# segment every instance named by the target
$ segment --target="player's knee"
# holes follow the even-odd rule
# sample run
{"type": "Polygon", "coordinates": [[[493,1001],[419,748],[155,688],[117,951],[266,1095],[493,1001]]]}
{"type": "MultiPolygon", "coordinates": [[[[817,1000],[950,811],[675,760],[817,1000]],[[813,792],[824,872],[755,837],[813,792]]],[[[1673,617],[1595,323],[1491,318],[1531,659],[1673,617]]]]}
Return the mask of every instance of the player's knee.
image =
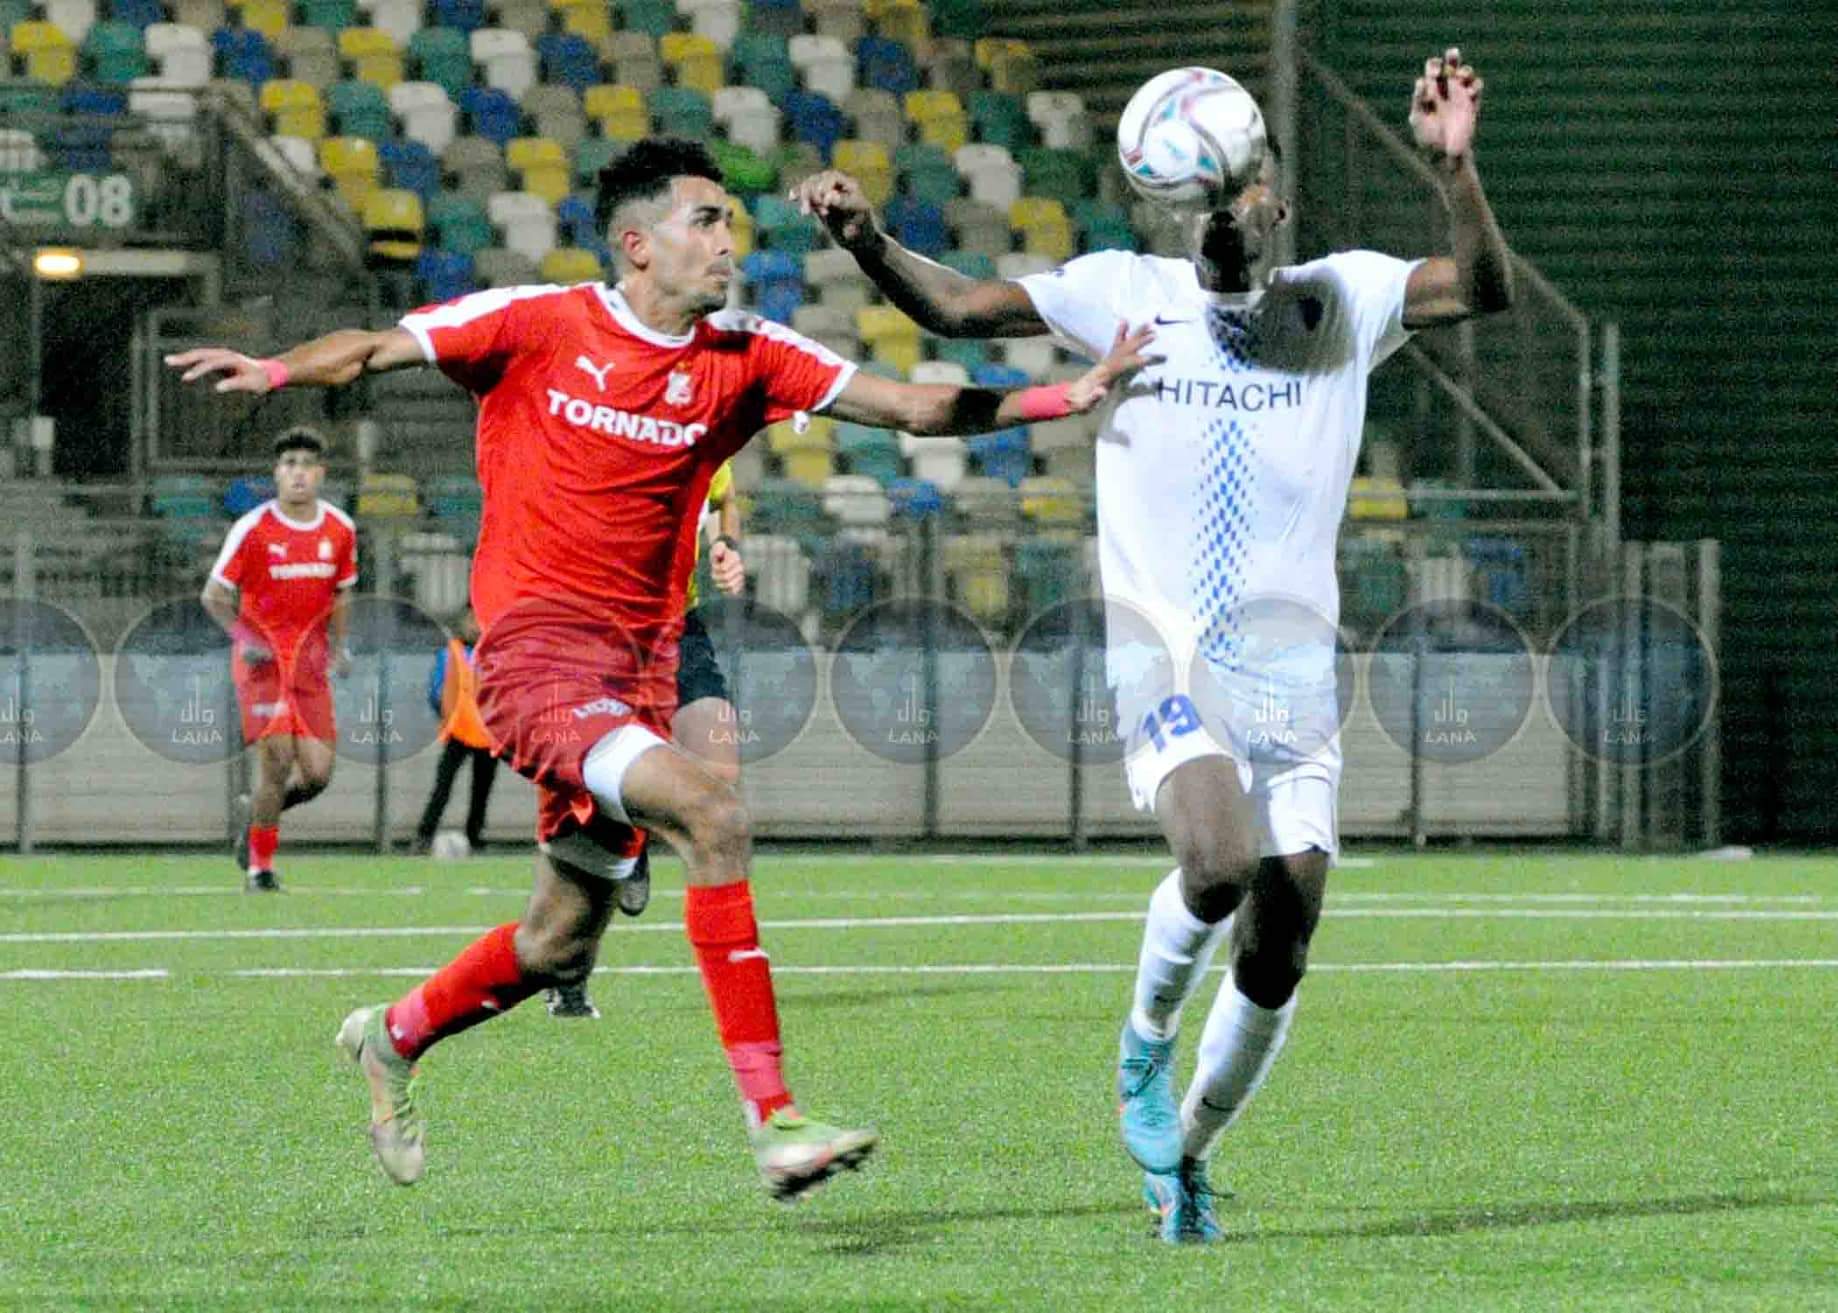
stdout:
{"type": "Polygon", "coordinates": [[[1180,864],[1184,899],[1192,911],[1203,920],[1216,922],[1235,910],[1257,869],[1258,857],[1255,845],[1246,838],[1222,829],[1209,828],[1191,835],[1175,845],[1175,854],[1180,864]]]}
{"type": "Polygon", "coordinates": [[[1232,966],[1234,982],[1240,993],[1258,1006],[1269,1009],[1281,1007],[1292,996],[1307,971],[1308,937],[1300,933],[1290,934],[1265,932],[1239,936],[1233,954],[1232,966]]]}
{"type": "Polygon", "coordinates": [[[575,935],[553,923],[535,924],[524,923],[515,933],[515,950],[520,970],[526,979],[548,986],[579,984],[590,976],[595,962],[597,946],[594,940],[575,935]]]}
{"type": "Polygon", "coordinates": [[[705,860],[743,863],[750,848],[751,836],[750,818],[744,805],[731,787],[711,785],[691,801],[686,822],[692,844],[705,860]]]}

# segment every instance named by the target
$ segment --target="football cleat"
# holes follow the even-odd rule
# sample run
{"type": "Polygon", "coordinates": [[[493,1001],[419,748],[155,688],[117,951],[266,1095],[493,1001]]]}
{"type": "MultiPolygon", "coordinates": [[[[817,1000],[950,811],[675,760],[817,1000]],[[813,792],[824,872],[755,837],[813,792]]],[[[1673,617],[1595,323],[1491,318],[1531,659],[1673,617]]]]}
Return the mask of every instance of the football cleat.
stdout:
{"type": "Polygon", "coordinates": [[[585,982],[579,984],[556,986],[546,991],[548,1014],[553,1017],[566,1018],[599,1019],[601,1014],[588,995],[585,982]]]}
{"type": "Polygon", "coordinates": [[[245,876],[244,889],[245,893],[277,893],[281,888],[277,874],[272,870],[250,872],[245,876]]]}
{"type": "Polygon", "coordinates": [[[1181,1160],[1181,1135],[1178,1110],[1173,1091],[1173,1041],[1146,1041],[1127,1020],[1122,1031],[1117,1075],[1118,1113],[1122,1138],[1127,1152],[1147,1173],[1166,1174],[1175,1171],[1181,1160]]]}
{"type": "Polygon", "coordinates": [[[809,1120],[790,1107],[782,1107],[749,1135],[762,1179],[774,1200],[791,1203],[840,1171],[859,1169],[878,1143],[878,1133],[872,1130],[839,1128],[809,1120]]]}
{"type": "Polygon", "coordinates": [[[1175,1244],[1201,1244],[1215,1242],[1223,1238],[1224,1232],[1216,1214],[1213,1201],[1218,1197],[1206,1180],[1206,1164],[1200,1160],[1183,1157],[1173,1173],[1144,1173],[1143,1195],[1149,1209],[1160,1218],[1159,1235],[1164,1242],[1175,1244]]]}
{"type": "Polygon", "coordinates": [[[618,909],[624,914],[631,917],[638,917],[648,906],[651,888],[648,843],[640,852],[631,875],[616,883],[615,889],[618,909]]]}
{"type": "Polygon", "coordinates": [[[412,1185],[422,1177],[425,1165],[424,1122],[416,1103],[418,1067],[397,1053],[385,1027],[386,1006],[378,1005],[354,1009],[341,1025],[336,1040],[339,1049],[358,1067],[369,1087],[371,1099],[370,1139],[375,1157],[385,1174],[398,1185],[412,1185]]]}

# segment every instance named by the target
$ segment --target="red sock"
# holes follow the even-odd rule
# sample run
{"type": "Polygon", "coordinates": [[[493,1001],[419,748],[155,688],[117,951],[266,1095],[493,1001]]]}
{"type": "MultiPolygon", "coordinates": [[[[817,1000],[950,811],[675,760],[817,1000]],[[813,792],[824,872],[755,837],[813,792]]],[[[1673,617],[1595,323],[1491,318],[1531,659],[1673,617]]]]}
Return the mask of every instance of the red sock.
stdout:
{"type": "Polygon", "coordinates": [[[539,985],[525,982],[514,951],[515,922],[492,929],[461,952],[457,957],[392,1006],[384,1019],[397,1053],[413,1061],[438,1041],[506,1011],[535,993],[539,985]]]}
{"type": "Polygon", "coordinates": [[[256,871],[271,871],[278,847],[279,827],[250,825],[248,832],[250,869],[256,871]]]}
{"type": "Polygon", "coordinates": [[[782,1078],[779,1028],[768,958],[760,949],[749,884],[744,880],[721,886],[689,886],[685,901],[685,927],[699,964],[718,1029],[751,1125],[757,1125],[792,1101],[782,1078]]]}

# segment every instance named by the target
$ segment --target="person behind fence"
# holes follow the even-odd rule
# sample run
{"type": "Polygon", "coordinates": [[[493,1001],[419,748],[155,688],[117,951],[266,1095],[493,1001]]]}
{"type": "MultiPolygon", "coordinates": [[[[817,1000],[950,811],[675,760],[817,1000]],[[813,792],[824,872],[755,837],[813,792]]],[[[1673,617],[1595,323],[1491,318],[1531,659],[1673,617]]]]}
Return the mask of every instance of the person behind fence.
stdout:
{"type": "Polygon", "coordinates": [[[1017,281],[971,279],[911,253],[880,231],[858,184],[844,174],[818,174],[793,190],[892,301],[927,329],[948,336],[1022,337],[1052,333],[1081,355],[1102,354],[1119,324],[1155,322],[1159,359],[1135,378],[1108,412],[1096,449],[1100,564],[1105,597],[1122,604],[1111,614],[1152,616],[1191,678],[1154,688],[1123,674],[1121,636],[1107,656],[1134,803],[1156,816],[1178,863],[1150,898],[1132,1005],[1122,1026],[1116,1081],[1122,1134],[1165,1242],[1190,1243],[1221,1239],[1206,1167],[1222,1135],[1264,1081],[1287,1038],[1336,843],[1340,765],[1333,638],[1339,607],[1335,552],[1363,424],[1368,372],[1401,347],[1412,331],[1503,310],[1512,302],[1511,257],[1481,188],[1473,153],[1482,81],[1453,48],[1428,62],[1413,92],[1409,126],[1436,169],[1451,222],[1453,255],[1410,262],[1369,251],[1346,251],[1294,267],[1274,268],[1277,230],[1290,217],[1271,154],[1244,186],[1189,223],[1186,260],[1102,250],[1017,281]],[[1224,944],[1230,968],[1202,1031],[1194,1076],[1177,1106],[1172,1072],[1180,1012],[1224,944]]]}
{"type": "Polygon", "coordinates": [[[480,633],[475,614],[468,606],[457,619],[454,633],[437,658],[429,677],[428,703],[441,717],[440,737],[442,744],[432,788],[416,831],[414,850],[418,853],[429,852],[460,769],[470,764],[470,788],[464,833],[470,852],[481,851],[488,804],[498,766],[477,700],[477,678],[473,652],[480,633]]]}
{"type": "Polygon", "coordinates": [[[257,769],[255,788],[236,799],[235,858],[249,892],[275,892],[280,887],[275,865],[282,812],[320,796],[333,778],[336,725],[329,675],[346,673],[351,660],[346,647],[349,600],[358,576],[355,525],[345,513],[318,496],[325,474],[325,441],[313,428],[295,427],[283,432],[274,444],[276,495],[238,518],[229,530],[200,599],[203,607],[232,638],[232,677],[241,709],[243,742],[254,747],[257,769]]]}

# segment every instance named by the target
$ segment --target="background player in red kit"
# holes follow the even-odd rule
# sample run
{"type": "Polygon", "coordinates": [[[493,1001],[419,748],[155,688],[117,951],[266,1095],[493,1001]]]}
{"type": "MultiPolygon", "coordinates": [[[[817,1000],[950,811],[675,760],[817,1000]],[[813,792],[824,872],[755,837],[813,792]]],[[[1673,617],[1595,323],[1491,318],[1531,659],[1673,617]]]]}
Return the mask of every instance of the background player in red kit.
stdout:
{"type": "Polygon", "coordinates": [[[247,513],[232,526],[204,588],[202,605],[232,637],[232,672],[242,714],[244,743],[256,747],[257,777],[253,790],[239,799],[237,859],[249,891],[272,892],[280,887],[274,868],[281,812],[318,796],[330,783],[334,766],[334,705],[327,675],[344,672],[349,660],[345,647],[349,593],[357,578],[355,526],[345,513],[318,498],[324,474],[324,441],[310,428],[293,428],[276,440],[275,497],[247,513]]]}
{"type": "Polygon", "coordinates": [[[719,466],[761,428],[798,413],[826,410],[848,420],[923,433],[973,433],[1092,408],[1117,376],[1139,366],[1149,334],[1120,335],[1112,355],[1074,383],[1012,392],[883,381],[786,328],[724,307],[734,270],[729,197],[707,149],[691,141],[645,139],[600,175],[596,211],[622,275],[616,286],[506,287],[410,313],[393,330],[335,332],[266,361],[211,347],[168,357],[188,381],[219,373],[218,390],[260,393],[287,383],[345,384],[367,371],[434,363],[479,400],[476,460],[485,503],[472,576],[472,602],[485,631],[477,652],[480,706],[498,752],[539,786],[536,886],[521,920],[489,932],[396,1004],[353,1011],[338,1037],[371,1085],[373,1146],[387,1175],[406,1185],[424,1172],[423,1125],[409,1084],[415,1061],[435,1042],[506,1010],[545,987],[584,980],[646,828],[663,834],[686,860],[685,924],[746,1113],[758,1166],[772,1194],[788,1200],[869,1154],[877,1135],[804,1119],[786,1089],[769,959],[760,948],[748,878],[751,826],[734,790],[669,741],[684,598],[706,486],[719,466]]]}

